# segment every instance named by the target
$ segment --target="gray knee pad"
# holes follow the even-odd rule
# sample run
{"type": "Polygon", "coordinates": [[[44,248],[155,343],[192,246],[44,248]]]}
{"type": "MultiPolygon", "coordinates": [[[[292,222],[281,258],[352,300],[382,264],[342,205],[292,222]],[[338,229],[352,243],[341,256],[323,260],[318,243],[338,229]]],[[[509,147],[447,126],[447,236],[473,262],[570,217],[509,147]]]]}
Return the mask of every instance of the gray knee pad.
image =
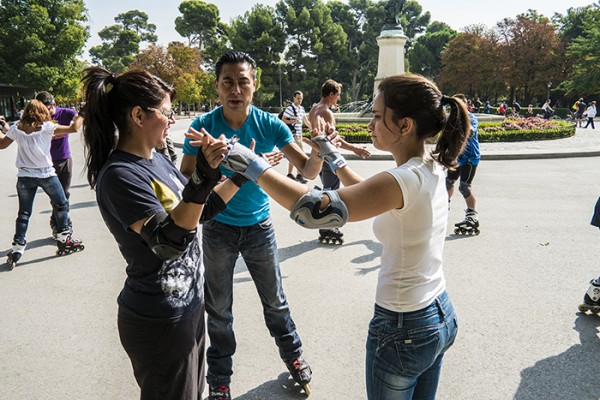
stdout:
{"type": "Polygon", "coordinates": [[[457,180],[451,180],[453,179],[446,178],[446,189],[449,190],[453,187],[456,181],[457,180]]]}
{"type": "Polygon", "coordinates": [[[471,194],[471,184],[464,182],[460,182],[459,187],[459,191],[463,196],[464,198],[468,198],[471,194]]]}

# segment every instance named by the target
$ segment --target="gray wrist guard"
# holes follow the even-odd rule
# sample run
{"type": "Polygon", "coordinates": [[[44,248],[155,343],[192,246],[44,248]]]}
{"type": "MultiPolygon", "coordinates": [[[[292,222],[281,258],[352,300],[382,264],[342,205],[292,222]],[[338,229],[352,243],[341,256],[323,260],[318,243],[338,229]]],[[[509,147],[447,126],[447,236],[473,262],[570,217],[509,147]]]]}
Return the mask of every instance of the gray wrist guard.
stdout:
{"type": "Polygon", "coordinates": [[[233,136],[228,142],[228,146],[229,152],[225,156],[222,162],[223,166],[228,169],[239,173],[256,183],[262,173],[272,167],[267,160],[261,157],[239,142],[239,138],[237,136],[233,136]]]}
{"type": "Polygon", "coordinates": [[[347,222],[348,216],[348,210],[345,204],[341,199],[336,191],[322,191],[314,190],[301,197],[291,211],[290,216],[294,221],[305,228],[314,229],[320,229],[335,228],[343,226],[347,222]],[[320,210],[321,200],[323,195],[327,195],[330,199],[330,203],[324,210],[320,210]]]}
{"type": "Polygon", "coordinates": [[[346,166],[347,162],[340,152],[338,148],[334,145],[323,135],[312,137],[312,141],[318,144],[320,148],[320,152],[319,155],[324,161],[328,163],[334,173],[339,168],[346,166]]]}

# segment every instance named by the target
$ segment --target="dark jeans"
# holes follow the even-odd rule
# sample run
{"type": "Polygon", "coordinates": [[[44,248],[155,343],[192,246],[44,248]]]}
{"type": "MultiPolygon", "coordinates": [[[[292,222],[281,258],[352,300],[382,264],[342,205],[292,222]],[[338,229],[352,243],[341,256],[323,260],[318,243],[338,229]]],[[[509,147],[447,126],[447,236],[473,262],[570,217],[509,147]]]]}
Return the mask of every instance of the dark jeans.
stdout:
{"type": "Polygon", "coordinates": [[[274,230],[270,217],[255,225],[241,227],[224,224],[213,220],[206,222],[203,226],[203,252],[205,271],[205,293],[208,333],[211,341],[207,353],[208,372],[207,379],[209,384],[215,386],[230,383],[232,373],[232,357],[236,349],[232,310],[233,298],[233,276],[237,257],[241,254],[257,289],[263,308],[263,313],[266,325],[279,348],[280,357],[284,360],[296,359],[302,353],[301,342],[296,330],[283,289],[274,230]]]}
{"type": "Polygon", "coordinates": [[[204,359],[205,339],[204,308],[201,304],[191,317],[175,323],[157,323],[137,317],[126,311],[119,310],[118,319],[118,325],[120,340],[131,361],[135,378],[141,390],[141,400],[170,399],[197,400],[201,398],[204,387],[204,359]]]}
{"type": "Polygon", "coordinates": [[[336,190],[340,188],[341,182],[337,175],[333,171],[329,165],[325,161],[320,172],[320,177],[324,190],[336,190]]]}
{"type": "Polygon", "coordinates": [[[594,122],[594,118],[588,118],[587,124],[586,124],[585,128],[587,128],[591,123],[592,129],[595,129],[594,122]]]}
{"type": "Polygon", "coordinates": [[[33,204],[38,187],[41,187],[50,198],[51,202],[57,205],[56,212],[57,232],[63,232],[69,229],[68,220],[68,202],[57,177],[42,178],[19,177],[17,181],[17,192],[19,200],[19,208],[15,233],[13,240],[20,244],[24,244],[26,239],[26,234],[28,227],[29,219],[32,213],[33,204]]]}
{"type": "MultiPolygon", "coordinates": [[[[68,202],[70,195],[70,189],[72,178],[72,158],[70,157],[63,160],[53,160],[53,165],[59,181],[62,187],[68,202]]],[[[56,216],[57,204],[51,201],[53,212],[51,216],[51,220],[50,224],[54,227],[56,224],[56,216]]]]}

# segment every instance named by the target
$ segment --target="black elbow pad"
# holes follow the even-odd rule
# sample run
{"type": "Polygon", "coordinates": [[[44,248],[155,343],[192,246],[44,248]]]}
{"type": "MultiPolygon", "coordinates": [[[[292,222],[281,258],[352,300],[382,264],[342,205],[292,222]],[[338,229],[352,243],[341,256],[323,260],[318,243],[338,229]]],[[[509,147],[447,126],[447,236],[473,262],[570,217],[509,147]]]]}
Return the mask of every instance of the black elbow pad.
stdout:
{"type": "Polygon", "coordinates": [[[167,261],[176,259],[183,255],[188,246],[193,240],[196,234],[196,229],[189,231],[177,226],[169,215],[165,212],[161,212],[149,218],[144,224],[141,230],[140,235],[145,242],[156,255],[163,260],[167,261]]]}

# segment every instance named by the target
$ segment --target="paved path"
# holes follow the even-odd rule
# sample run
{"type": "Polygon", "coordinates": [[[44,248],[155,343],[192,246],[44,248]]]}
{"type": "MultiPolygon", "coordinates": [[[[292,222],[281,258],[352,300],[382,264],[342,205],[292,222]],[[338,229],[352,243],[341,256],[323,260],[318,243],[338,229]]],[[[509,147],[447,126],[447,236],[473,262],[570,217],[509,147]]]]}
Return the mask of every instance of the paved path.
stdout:
{"type": "MultiPolygon", "coordinates": [[[[569,138],[552,140],[523,142],[501,143],[480,143],[482,160],[528,159],[543,158],[559,158],[600,156],[600,120],[595,122],[596,129],[577,128],[574,136],[569,138]]],[[[184,118],[177,121],[171,130],[171,137],[180,148],[184,140],[184,134],[192,120],[188,118],[184,118]]],[[[371,143],[367,145],[372,154],[371,159],[380,160],[391,160],[389,153],[375,149],[371,143]]],[[[344,153],[348,159],[357,159],[353,153],[345,151],[344,153]]]]}
{"type": "MultiPolygon", "coordinates": [[[[481,163],[474,187],[478,195],[482,234],[476,237],[447,237],[445,252],[445,268],[449,290],[459,314],[460,330],[458,340],[445,359],[438,400],[479,400],[600,399],[600,390],[594,377],[600,376],[600,317],[582,316],[575,312],[590,279],[599,273],[600,241],[599,231],[588,224],[599,190],[598,157],[572,159],[489,161],[481,163]]],[[[80,173],[84,154],[77,134],[71,138],[76,166],[72,192],[72,215],[77,236],[84,240],[87,250],[65,257],[54,257],[55,245],[49,238],[49,202],[41,192],[36,200],[28,234],[29,246],[20,265],[12,272],[0,265],[0,400],[107,400],[140,398],[128,359],[120,345],[116,325],[116,299],[125,279],[124,262],[96,207],[95,197],[80,173]]],[[[279,205],[272,206],[286,293],[305,348],[305,356],[314,369],[313,399],[364,400],[364,342],[372,309],[381,248],[372,234],[370,221],[350,224],[343,229],[347,243],[340,247],[322,246],[316,240],[316,232],[298,228],[279,205]]],[[[236,400],[287,400],[304,398],[292,385],[265,327],[256,291],[242,260],[235,271],[235,326],[238,342],[232,388],[236,400]]],[[[0,152],[0,201],[5,221],[0,227],[2,256],[9,249],[17,210],[15,167],[16,145],[0,152]]],[[[392,161],[350,161],[350,166],[366,177],[393,165],[392,161]]],[[[454,197],[448,226],[462,218],[463,201],[458,196],[454,197]]]]}

